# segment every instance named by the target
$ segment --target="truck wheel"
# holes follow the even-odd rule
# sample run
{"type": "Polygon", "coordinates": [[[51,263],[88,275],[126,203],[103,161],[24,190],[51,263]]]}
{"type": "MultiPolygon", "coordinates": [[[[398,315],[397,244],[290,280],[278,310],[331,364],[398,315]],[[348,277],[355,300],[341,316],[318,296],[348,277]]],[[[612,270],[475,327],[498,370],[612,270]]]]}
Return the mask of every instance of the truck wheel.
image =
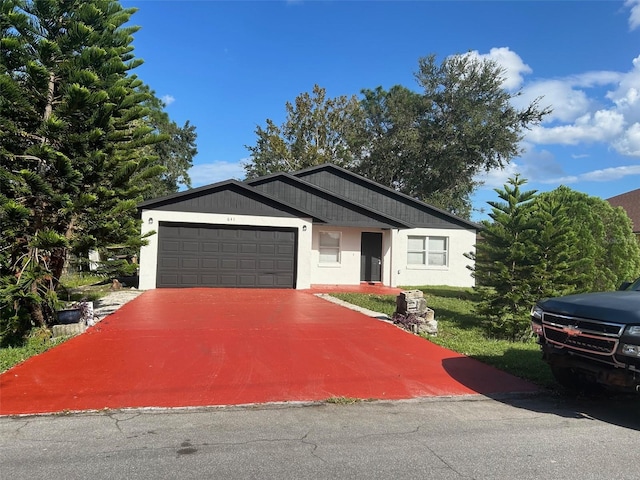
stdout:
{"type": "Polygon", "coordinates": [[[565,389],[573,393],[597,393],[603,389],[598,384],[589,381],[580,376],[576,371],[570,368],[566,367],[551,366],[552,373],[557,382],[565,389]]]}

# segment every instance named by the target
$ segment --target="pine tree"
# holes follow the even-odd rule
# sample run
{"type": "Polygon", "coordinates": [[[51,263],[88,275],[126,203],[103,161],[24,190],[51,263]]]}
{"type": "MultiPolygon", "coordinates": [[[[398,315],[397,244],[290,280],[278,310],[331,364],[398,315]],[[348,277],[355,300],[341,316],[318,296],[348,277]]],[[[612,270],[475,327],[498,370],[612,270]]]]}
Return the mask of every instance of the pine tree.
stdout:
{"type": "Polygon", "coordinates": [[[537,231],[532,242],[534,246],[534,270],[530,282],[532,294],[538,299],[540,298],[560,296],[577,292],[577,287],[582,281],[580,273],[580,266],[585,260],[581,256],[576,244],[576,232],[572,227],[566,206],[554,199],[538,195],[534,201],[532,207],[532,213],[537,225],[537,231]]]}
{"type": "Polygon", "coordinates": [[[144,148],[159,140],[144,120],[149,111],[145,104],[150,94],[141,81],[129,72],[143,62],[133,56],[132,35],[139,27],[125,25],[135,10],[122,8],[118,2],[109,0],[6,0],[1,3],[0,110],[0,227],[3,232],[0,258],[2,317],[12,330],[25,329],[29,324],[44,325],[50,321],[56,300],[55,290],[70,249],[80,252],[110,244],[127,245],[134,248],[141,243],[134,209],[147,180],[165,171],[144,148]]]}
{"type": "Polygon", "coordinates": [[[513,340],[525,338],[528,333],[529,323],[527,315],[535,298],[535,292],[531,285],[535,270],[535,255],[536,251],[533,240],[537,229],[537,224],[529,204],[535,199],[536,191],[521,191],[521,186],[527,182],[516,175],[508,181],[502,190],[495,189],[502,202],[487,202],[493,207],[490,216],[493,222],[485,221],[481,240],[476,246],[474,275],[478,284],[482,299],[477,312],[485,318],[487,331],[492,335],[513,340]]]}

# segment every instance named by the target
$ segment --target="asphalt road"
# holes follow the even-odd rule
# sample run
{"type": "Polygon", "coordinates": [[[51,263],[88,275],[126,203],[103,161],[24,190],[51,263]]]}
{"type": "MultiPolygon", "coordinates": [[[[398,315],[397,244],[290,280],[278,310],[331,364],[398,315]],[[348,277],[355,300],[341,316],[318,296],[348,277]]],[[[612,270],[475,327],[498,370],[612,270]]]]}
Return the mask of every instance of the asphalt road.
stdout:
{"type": "Polygon", "coordinates": [[[637,397],[593,398],[528,397],[493,399],[478,396],[390,402],[363,402],[350,405],[325,404],[279,405],[182,410],[134,411],[111,411],[67,415],[0,418],[0,479],[158,479],[162,478],[201,479],[378,479],[551,479],[636,479],[640,477],[640,401],[637,397]]]}

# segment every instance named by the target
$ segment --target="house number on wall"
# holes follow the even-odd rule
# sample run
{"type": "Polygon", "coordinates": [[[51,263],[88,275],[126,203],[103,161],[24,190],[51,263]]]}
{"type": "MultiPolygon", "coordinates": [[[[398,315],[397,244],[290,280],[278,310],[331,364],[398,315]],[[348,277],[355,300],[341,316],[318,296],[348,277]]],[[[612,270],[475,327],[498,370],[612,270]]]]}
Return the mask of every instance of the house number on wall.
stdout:
{"type": "Polygon", "coordinates": [[[231,222],[235,222],[235,217],[227,217],[227,221],[231,222]]]}

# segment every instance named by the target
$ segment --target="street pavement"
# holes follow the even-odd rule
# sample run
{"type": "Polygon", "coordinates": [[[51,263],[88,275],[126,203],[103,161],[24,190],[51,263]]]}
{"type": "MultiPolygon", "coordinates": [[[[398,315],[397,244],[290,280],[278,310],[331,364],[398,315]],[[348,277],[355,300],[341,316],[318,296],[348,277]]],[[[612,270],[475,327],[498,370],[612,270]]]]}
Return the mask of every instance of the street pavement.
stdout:
{"type": "Polygon", "coordinates": [[[402,401],[359,402],[354,404],[308,403],[260,406],[162,410],[116,410],[68,415],[0,417],[0,479],[61,479],[283,479],[493,479],[638,479],[640,466],[640,404],[637,397],[565,398],[540,395],[489,397],[474,395],[402,401]]]}

